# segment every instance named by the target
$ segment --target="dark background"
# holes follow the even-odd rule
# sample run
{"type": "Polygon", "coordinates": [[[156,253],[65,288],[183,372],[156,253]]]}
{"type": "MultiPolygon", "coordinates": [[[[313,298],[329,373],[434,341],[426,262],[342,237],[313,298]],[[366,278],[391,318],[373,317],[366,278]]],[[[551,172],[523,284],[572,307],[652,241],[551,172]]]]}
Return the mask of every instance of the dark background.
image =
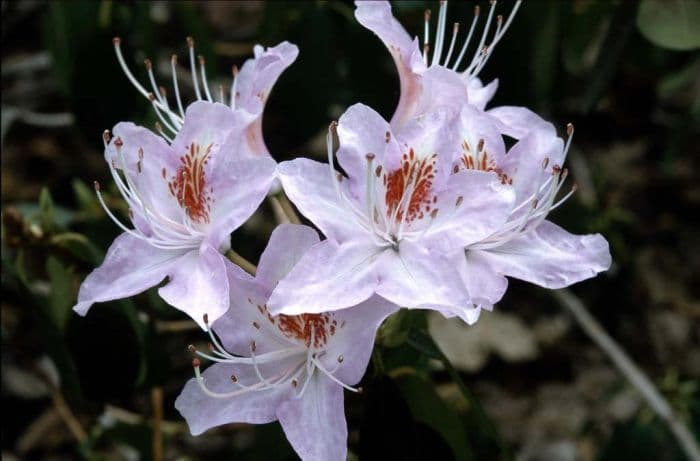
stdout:
{"type": "MultiPolygon", "coordinates": [[[[100,262],[118,230],[101,211],[90,185],[95,178],[103,183],[112,209],[125,212],[103,160],[101,132],[126,119],[151,127],[155,120],[148,103],[131,86],[119,68],[112,47],[112,36],[121,35],[125,57],[140,81],[147,82],[142,59],[151,57],[162,84],[170,84],[169,57],[174,52],[186,63],[185,35],[194,36],[211,80],[229,85],[231,66],[249,58],[254,42],[270,46],[286,39],[300,46],[300,57],[281,78],[271,95],[264,119],[265,139],[276,161],[302,156],[324,159],[326,126],[351,104],[363,101],[389,119],[398,99],[398,81],[392,61],[379,39],[355,22],[350,2],[80,2],[2,1],[2,459],[150,459],[162,449],[164,459],[295,460],[277,422],[266,426],[229,425],[192,438],[172,403],[192,371],[186,345],[207,340],[181,313],[164,305],[153,290],[132,299],[96,305],[84,319],[70,312],[81,280],[100,262]]],[[[695,434],[700,430],[700,270],[698,154],[700,119],[699,1],[549,1],[527,0],[481,76],[486,82],[497,76],[501,84],[492,105],[526,105],[561,128],[573,121],[576,133],[568,165],[580,191],[550,218],[576,233],[600,232],[610,241],[614,262],[610,271],[573,287],[597,319],[647,373],[695,434]]],[[[564,460],[684,460],[666,428],[548,291],[513,280],[504,300],[470,329],[417,312],[396,319],[383,329],[360,395],[345,393],[351,459],[564,460]],[[461,390],[423,332],[427,325],[467,386],[461,390]]],[[[274,224],[268,203],[233,238],[233,249],[256,262],[274,224]]],[[[412,35],[422,33],[423,10],[429,6],[437,19],[437,2],[395,2],[394,11],[412,35]]],[[[449,20],[469,24],[474,3],[458,1],[449,4],[449,20]]],[[[501,1],[497,12],[507,15],[513,2],[501,1]]]]}

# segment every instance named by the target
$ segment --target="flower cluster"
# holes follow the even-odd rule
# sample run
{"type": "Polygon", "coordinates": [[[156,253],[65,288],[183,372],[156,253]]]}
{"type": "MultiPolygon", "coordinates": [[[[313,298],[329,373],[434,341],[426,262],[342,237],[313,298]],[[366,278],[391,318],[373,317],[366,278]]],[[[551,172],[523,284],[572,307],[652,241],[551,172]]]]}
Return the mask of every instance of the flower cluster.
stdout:
{"type": "Polygon", "coordinates": [[[429,309],[473,323],[503,297],[510,276],[550,288],[562,288],[608,269],[611,259],[606,239],[599,235],[573,235],[546,219],[549,212],[564,202],[576,189],[561,192],[568,174],[564,164],[574,130],[568,124],[564,141],[553,126],[526,108],[506,106],[486,109],[499,82],[483,85],[477,76],[510,25],[521,3],[517,0],[507,18],[495,14],[496,2],[492,0],[486,14],[476,6],[469,30],[463,34],[455,23],[448,45],[447,2],[441,0],[434,40],[430,41],[431,12],[425,13],[424,40],[413,39],[393,16],[388,1],[356,1],[356,19],[384,42],[395,62],[400,77],[401,97],[390,122],[366,105],[355,104],[330,126],[327,139],[328,164],[300,158],[277,165],[264,144],[261,121],[266,99],[279,76],[297,58],[297,47],[285,42],[266,50],[256,45],[253,58],[235,71],[228,97],[222,85],[216,102],[212,96],[201,56],[197,70],[193,41],[188,39],[191,76],[197,100],[185,107],[178,86],[176,56],[171,57],[174,99],[157,84],[150,61],[145,61],[151,92],[134,77],[122,56],[119,38],[114,41],[117,58],[130,82],[151,102],[159,121],[155,133],[130,123],[120,123],[104,134],[105,158],[117,188],[129,207],[130,227],[107,208],[99,184],[94,185],[107,214],[125,232],[113,242],[102,265],[85,278],[74,310],[84,316],[93,303],[129,297],[168,280],[157,292],[169,304],[185,312],[210,334],[211,344],[207,353],[190,346],[195,374],[175,403],[194,435],[228,422],[262,423],[279,420],[293,448],[304,460],[345,460],[347,435],[342,390],[357,391],[371,354],[377,329],[386,317],[400,308],[429,309]],[[297,208],[326,238],[308,226],[283,224],[274,230],[253,277],[229,260],[230,234],[252,215],[267,195],[281,188],[297,208]],[[202,358],[216,363],[201,372],[202,358]]]}

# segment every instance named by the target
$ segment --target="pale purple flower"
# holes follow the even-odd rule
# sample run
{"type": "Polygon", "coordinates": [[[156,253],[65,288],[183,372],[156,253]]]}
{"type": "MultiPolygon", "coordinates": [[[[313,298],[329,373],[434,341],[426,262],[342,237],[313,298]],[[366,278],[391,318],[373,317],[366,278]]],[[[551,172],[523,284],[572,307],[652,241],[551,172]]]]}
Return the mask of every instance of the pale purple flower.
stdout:
{"type": "Polygon", "coordinates": [[[199,358],[193,361],[196,377],[188,382],[174,404],[185,418],[193,435],[198,435],[212,427],[234,422],[261,424],[278,420],[291,444],[304,461],[345,461],[347,452],[347,427],[344,412],[343,389],[358,391],[353,386],[362,378],[371,354],[376,331],[383,319],[396,310],[396,306],[376,296],[352,308],[331,312],[290,316],[269,314],[267,303],[271,291],[308,249],[319,243],[318,233],[309,227],[288,224],[276,227],[261,258],[255,278],[232,270],[232,264],[226,264],[230,281],[230,310],[210,328],[211,345],[209,354],[192,349],[201,357],[217,362],[201,373],[199,358]]]}
{"type": "Polygon", "coordinates": [[[422,51],[418,37],[413,39],[392,14],[389,1],[367,1],[356,1],[355,17],[361,24],[375,33],[384,43],[394,59],[399,75],[401,91],[399,102],[391,121],[392,127],[397,128],[418,115],[443,107],[451,107],[456,114],[466,102],[482,110],[494,95],[498,85],[497,79],[483,87],[478,76],[499,42],[504,36],[520,6],[521,0],[516,1],[506,20],[500,14],[493,18],[497,1],[491,1],[486,19],[477,44],[470,51],[473,37],[476,41],[479,18],[482,13],[477,4],[468,31],[460,32],[459,23],[453,24],[451,38],[448,45],[447,9],[448,1],[441,1],[433,43],[431,43],[430,10],[425,12],[422,51]]]}
{"type": "Polygon", "coordinates": [[[81,286],[75,311],[84,316],[92,304],[132,296],[158,284],[168,276],[168,283],[158,290],[161,297],[175,307],[185,312],[202,325],[202,310],[205,305],[213,321],[228,309],[229,283],[224,270],[224,254],[230,247],[230,234],[250,217],[273,186],[276,165],[269,153],[262,138],[261,123],[265,101],[278,77],[295,59],[298,53],[296,46],[286,42],[265,50],[259,45],[254,48],[254,58],[245,62],[240,72],[235,68],[229,99],[225,100],[224,88],[220,87],[220,102],[214,102],[209,87],[203,58],[199,56],[199,74],[195,64],[194,41],[187,38],[192,81],[197,100],[184,110],[178,84],[176,56],[171,57],[174,104],[171,108],[164,88],[157,85],[150,59],[145,64],[153,92],[148,92],[131,73],[121,52],[121,39],[115,38],[113,42],[117,58],[126,76],[139,92],[150,100],[161,123],[155,124],[160,137],[131,123],[118,123],[112,134],[105,133],[105,156],[114,180],[129,208],[133,229],[123,224],[106,207],[96,182],[97,196],[110,217],[124,232],[111,246],[103,264],[89,275],[81,286]]]}
{"type": "Polygon", "coordinates": [[[105,157],[115,182],[129,208],[133,229],[122,223],[105,205],[98,183],[96,189],[101,204],[112,219],[124,232],[112,244],[102,265],[93,271],[82,284],[75,310],[83,316],[93,303],[132,296],[158,284],[167,276],[170,282],[158,289],[162,298],[201,323],[204,305],[213,319],[226,312],[229,286],[224,267],[225,257],[221,254],[230,248],[230,233],[246,221],[266,196],[275,176],[275,163],[270,157],[249,157],[239,150],[245,135],[245,125],[238,116],[225,105],[201,101],[188,106],[182,127],[171,144],[148,130],[127,122],[116,125],[111,138],[107,131],[105,138],[105,157]]]}
{"type": "MultiPolygon", "coordinates": [[[[259,44],[254,47],[254,58],[247,60],[239,71],[237,67],[233,66],[233,81],[227,94],[223,84],[218,86],[218,95],[211,91],[205,68],[205,60],[201,55],[195,60],[194,40],[188,36],[187,41],[189,56],[190,74],[197,101],[220,102],[239,114],[246,127],[245,135],[239,148],[242,154],[254,156],[270,156],[262,136],[262,118],[265,105],[275,83],[284,70],[292,64],[298,55],[298,47],[288,42],[282,42],[274,47],[264,48],[259,44]],[[195,62],[199,61],[199,72],[195,62]]],[[[177,56],[172,54],[171,61],[172,82],[175,104],[171,107],[164,87],[157,84],[151,61],[147,59],[145,63],[151,90],[146,89],[134,76],[127,65],[121,51],[121,39],[115,38],[113,42],[117,58],[124,73],[135,88],[145,97],[149,99],[160,122],[156,125],[158,132],[170,142],[183,126],[185,113],[178,82],[177,69],[177,56]]]]}
{"type": "Polygon", "coordinates": [[[303,215],[312,221],[329,238],[310,249],[276,288],[268,304],[272,312],[292,315],[308,312],[314,313],[344,308],[360,303],[376,293],[396,304],[411,308],[432,308],[451,316],[462,315],[473,308],[457,269],[464,258],[461,249],[492,234],[501,227],[514,199],[512,187],[503,185],[496,175],[479,171],[465,170],[452,175],[455,142],[448,128],[449,116],[441,111],[418,117],[407,123],[397,132],[378,114],[367,106],[356,104],[347,110],[336,125],[339,142],[338,161],[349,177],[342,176],[334,170],[331,132],[328,139],[328,165],[302,158],[280,164],[278,170],[284,190],[303,215]]]}
{"type": "MultiPolygon", "coordinates": [[[[460,267],[466,287],[474,303],[488,309],[503,296],[507,286],[506,276],[515,277],[548,288],[561,288],[591,277],[609,268],[611,259],[608,243],[601,235],[573,235],[546,219],[549,212],[564,203],[576,190],[575,184],[564,196],[557,199],[569,171],[563,167],[572,139],[573,125],[567,125],[567,142],[557,136],[555,128],[532,112],[520,107],[500,107],[484,113],[466,105],[455,122],[456,137],[460,142],[460,151],[452,168],[456,175],[464,171],[483,171],[497,176],[502,183],[512,187],[516,197],[512,207],[506,210],[492,210],[504,214],[501,227],[481,240],[466,245],[466,257],[460,267]],[[501,132],[518,140],[507,153],[501,132]]],[[[473,318],[465,319],[473,323],[478,317],[479,309],[471,312],[473,318]]]]}

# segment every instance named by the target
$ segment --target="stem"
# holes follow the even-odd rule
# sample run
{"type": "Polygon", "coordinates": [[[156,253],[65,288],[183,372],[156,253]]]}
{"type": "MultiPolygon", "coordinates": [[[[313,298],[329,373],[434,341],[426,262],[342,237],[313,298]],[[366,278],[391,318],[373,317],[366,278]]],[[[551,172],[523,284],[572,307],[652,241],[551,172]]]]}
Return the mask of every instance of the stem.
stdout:
{"type": "Polygon", "coordinates": [[[275,196],[268,196],[269,200],[273,210],[273,213],[278,224],[288,224],[291,222],[289,218],[281,204],[279,199],[275,196]]]}
{"type": "Polygon", "coordinates": [[[688,458],[693,461],[700,461],[700,450],[695,439],[689,430],[677,416],[668,403],[651,381],[643,372],[629,357],[619,345],[607,334],[602,327],[588,311],[582,301],[570,291],[566,289],[552,291],[552,293],[559,303],[570,311],[580,326],[585,332],[600,348],[605,353],[624,376],[637,390],[656,414],[665,422],[688,458]]]}
{"type": "Polygon", "coordinates": [[[291,203],[287,197],[283,192],[278,195],[280,205],[284,211],[285,214],[289,220],[290,223],[295,224],[301,224],[301,221],[291,203]]]}
{"type": "Polygon", "coordinates": [[[245,271],[254,276],[256,272],[257,268],[255,265],[243,257],[232,249],[229,249],[225,254],[226,257],[245,271]]]}
{"type": "Polygon", "coordinates": [[[152,428],[153,434],[152,443],[153,461],[163,461],[163,455],[162,432],[163,408],[163,395],[162,388],[158,387],[154,387],[151,391],[151,400],[153,412],[153,417],[152,428]]]}

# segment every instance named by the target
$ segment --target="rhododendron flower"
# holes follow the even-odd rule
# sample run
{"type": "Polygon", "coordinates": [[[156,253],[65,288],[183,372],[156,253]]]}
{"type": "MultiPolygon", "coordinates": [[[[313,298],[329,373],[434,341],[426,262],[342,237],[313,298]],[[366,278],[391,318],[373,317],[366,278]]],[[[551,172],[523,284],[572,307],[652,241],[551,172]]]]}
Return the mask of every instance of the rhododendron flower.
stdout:
{"type": "Polygon", "coordinates": [[[555,128],[527,109],[516,107],[500,107],[485,114],[467,105],[455,123],[457,138],[461,144],[461,149],[453,167],[453,173],[460,174],[464,171],[483,171],[497,176],[503,183],[512,186],[516,197],[511,209],[498,210],[503,224],[489,236],[466,246],[465,259],[460,269],[472,301],[476,304],[488,308],[501,298],[507,287],[506,275],[525,280],[547,288],[561,288],[591,277],[609,268],[611,261],[608,243],[601,235],[573,235],[546,219],[549,212],[564,203],[575,191],[575,186],[561,198],[556,200],[568,174],[563,165],[572,140],[573,125],[567,125],[567,142],[557,136],[555,128]],[[506,154],[501,131],[518,140],[506,154]]]}
{"type": "Polygon", "coordinates": [[[356,1],[355,17],[361,24],[375,33],[384,43],[392,55],[398,71],[401,90],[399,102],[391,121],[392,127],[397,128],[416,116],[433,110],[439,107],[450,107],[456,114],[466,102],[482,110],[493,96],[499,83],[496,79],[484,87],[478,76],[498,43],[504,36],[520,6],[521,0],[516,1],[507,20],[500,15],[496,16],[494,32],[493,26],[496,1],[492,0],[479,41],[474,49],[470,59],[465,59],[476,30],[481,12],[479,5],[475,6],[473,19],[465,38],[460,37],[460,23],[454,23],[449,46],[447,40],[447,1],[440,1],[440,6],[432,53],[430,41],[430,10],[425,12],[423,48],[422,53],[417,36],[414,40],[392,14],[389,1],[356,1]]]}
{"type": "MultiPolygon", "coordinates": [[[[233,80],[228,97],[223,85],[219,85],[218,102],[226,105],[239,114],[246,130],[239,149],[240,153],[253,156],[270,156],[262,136],[262,117],[265,104],[273,86],[283,71],[292,64],[298,55],[298,47],[288,42],[284,42],[266,49],[259,45],[254,46],[254,58],[247,60],[239,71],[237,67],[233,66],[233,80]]],[[[160,121],[156,126],[160,134],[169,140],[182,128],[185,115],[177,78],[177,56],[172,54],[171,61],[172,80],[176,107],[170,105],[165,88],[157,85],[151,61],[147,59],[145,63],[152,91],[147,90],[134,76],[128,67],[121,51],[121,39],[115,38],[113,42],[117,58],[124,73],[137,90],[151,101],[155,112],[160,121]]],[[[206,100],[213,103],[217,98],[216,94],[212,95],[205,69],[205,59],[200,55],[197,59],[199,63],[199,73],[195,61],[194,40],[188,36],[187,40],[191,77],[197,101],[206,100]]]]}
{"type": "Polygon", "coordinates": [[[269,303],[272,312],[292,315],[308,312],[314,313],[349,307],[365,300],[375,293],[399,305],[412,308],[434,308],[448,315],[467,316],[472,307],[457,269],[463,259],[462,248],[487,237],[500,228],[514,198],[512,187],[503,185],[497,176],[479,171],[464,170],[452,175],[452,149],[446,114],[438,112],[415,118],[396,133],[379,114],[366,106],[356,103],[340,119],[336,129],[340,145],[337,155],[339,163],[348,174],[347,178],[337,173],[333,166],[332,136],[328,146],[329,166],[305,158],[279,164],[278,170],[284,190],[303,215],[312,221],[329,239],[309,250],[285,279],[276,288],[269,303]]]}
{"type": "Polygon", "coordinates": [[[180,129],[171,144],[150,131],[127,122],[116,125],[111,138],[109,132],[105,133],[105,157],[115,182],[129,208],[133,228],[129,228],[111,213],[103,200],[98,182],[96,189],[100,202],[110,217],[124,232],[112,244],[102,265],[91,273],[82,284],[75,310],[83,316],[93,303],[132,296],[158,284],[167,276],[170,281],[158,290],[163,299],[201,323],[204,308],[214,320],[228,310],[229,281],[226,276],[224,252],[230,248],[230,234],[250,217],[267,194],[275,175],[275,163],[270,157],[250,157],[241,150],[246,134],[246,123],[226,105],[201,101],[189,106],[180,129]]]}
{"type": "Polygon", "coordinates": [[[199,356],[217,362],[201,373],[199,358],[193,361],[196,377],[188,382],[174,404],[185,418],[193,435],[198,435],[210,428],[233,422],[261,424],[279,420],[288,439],[300,457],[306,461],[345,461],[347,452],[347,427],[344,413],[343,388],[353,391],[359,390],[351,387],[361,379],[367,366],[373,346],[376,330],[386,316],[396,310],[396,306],[376,296],[352,308],[331,312],[295,315],[271,315],[266,304],[273,288],[297,262],[304,253],[319,242],[317,232],[307,226],[281,225],[276,228],[261,258],[255,278],[231,270],[233,266],[227,263],[230,286],[230,310],[212,325],[210,353],[201,352],[191,347],[199,356]]]}

